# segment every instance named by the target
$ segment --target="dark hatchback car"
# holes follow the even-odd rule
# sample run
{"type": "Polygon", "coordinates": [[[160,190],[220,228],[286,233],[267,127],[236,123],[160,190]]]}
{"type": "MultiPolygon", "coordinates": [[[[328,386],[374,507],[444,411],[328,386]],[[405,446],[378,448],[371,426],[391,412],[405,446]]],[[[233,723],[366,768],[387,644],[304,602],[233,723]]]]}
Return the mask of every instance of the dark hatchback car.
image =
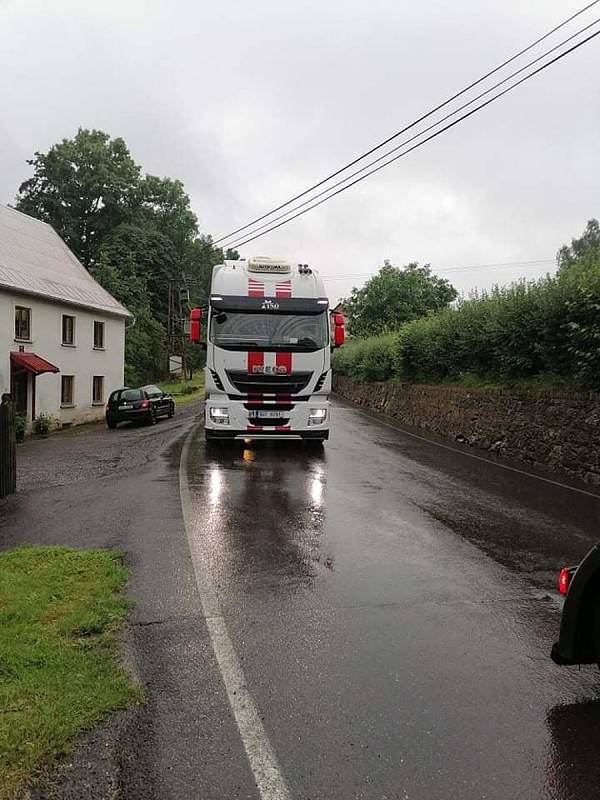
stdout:
{"type": "Polygon", "coordinates": [[[126,421],[143,421],[149,424],[155,424],[159,416],[173,417],[175,410],[175,406],[172,396],[162,391],[158,386],[148,385],[138,388],[125,388],[112,392],[108,400],[106,408],[106,421],[109,428],[114,429],[118,423],[126,421]]]}

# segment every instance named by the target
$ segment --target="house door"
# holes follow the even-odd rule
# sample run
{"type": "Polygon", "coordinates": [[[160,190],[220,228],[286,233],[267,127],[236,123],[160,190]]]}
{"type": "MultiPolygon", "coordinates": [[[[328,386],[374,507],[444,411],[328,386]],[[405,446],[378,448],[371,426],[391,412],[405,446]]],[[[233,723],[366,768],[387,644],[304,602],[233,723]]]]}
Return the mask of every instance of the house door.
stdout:
{"type": "Polygon", "coordinates": [[[28,393],[29,373],[26,371],[19,371],[17,372],[13,372],[12,379],[11,393],[15,402],[17,414],[27,415],[28,407],[28,393]]]}

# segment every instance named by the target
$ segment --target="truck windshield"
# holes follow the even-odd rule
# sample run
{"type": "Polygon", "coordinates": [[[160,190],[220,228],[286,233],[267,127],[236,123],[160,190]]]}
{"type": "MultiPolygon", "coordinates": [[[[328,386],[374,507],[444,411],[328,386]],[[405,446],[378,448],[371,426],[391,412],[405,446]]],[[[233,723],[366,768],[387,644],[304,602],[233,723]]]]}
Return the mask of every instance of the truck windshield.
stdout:
{"type": "Polygon", "coordinates": [[[266,349],[296,351],[313,351],[324,348],[328,343],[328,317],[327,312],[314,315],[303,315],[233,312],[213,310],[211,315],[210,332],[210,341],[217,346],[232,349],[266,349]]]}

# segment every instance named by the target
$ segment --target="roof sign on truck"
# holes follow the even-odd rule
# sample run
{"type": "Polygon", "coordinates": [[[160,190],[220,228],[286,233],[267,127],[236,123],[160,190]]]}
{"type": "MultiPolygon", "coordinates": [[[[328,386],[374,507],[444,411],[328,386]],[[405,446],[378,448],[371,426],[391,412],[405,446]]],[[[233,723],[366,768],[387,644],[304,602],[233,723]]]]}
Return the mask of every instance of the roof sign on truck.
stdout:
{"type": "Polygon", "coordinates": [[[252,272],[269,273],[288,273],[291,271],[290,264],[284,261],[263,257],[257,257],[248,261],[247,266],[248,271],[252,272]]]}

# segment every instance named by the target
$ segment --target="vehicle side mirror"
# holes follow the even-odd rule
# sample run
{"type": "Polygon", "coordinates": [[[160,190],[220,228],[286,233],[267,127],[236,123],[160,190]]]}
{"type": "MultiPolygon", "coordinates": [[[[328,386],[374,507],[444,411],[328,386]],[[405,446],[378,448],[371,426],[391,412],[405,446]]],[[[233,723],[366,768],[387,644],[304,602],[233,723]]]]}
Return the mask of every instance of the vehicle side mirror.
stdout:
{"type": "Polygon", "coordinates": [[[333,324],[333,345],[335,349],[343,345],[345,341],[345,319],[343,314],[339,312],[333,312],[332,316],[333,324]]]}
{"type": "Polygon", "coordinates": [[[189,337],[192,342],[200,342],[202,333],[201,318],[202,320],[202,308],[192,308],[190,314],[190,324],[189,337]]]}

